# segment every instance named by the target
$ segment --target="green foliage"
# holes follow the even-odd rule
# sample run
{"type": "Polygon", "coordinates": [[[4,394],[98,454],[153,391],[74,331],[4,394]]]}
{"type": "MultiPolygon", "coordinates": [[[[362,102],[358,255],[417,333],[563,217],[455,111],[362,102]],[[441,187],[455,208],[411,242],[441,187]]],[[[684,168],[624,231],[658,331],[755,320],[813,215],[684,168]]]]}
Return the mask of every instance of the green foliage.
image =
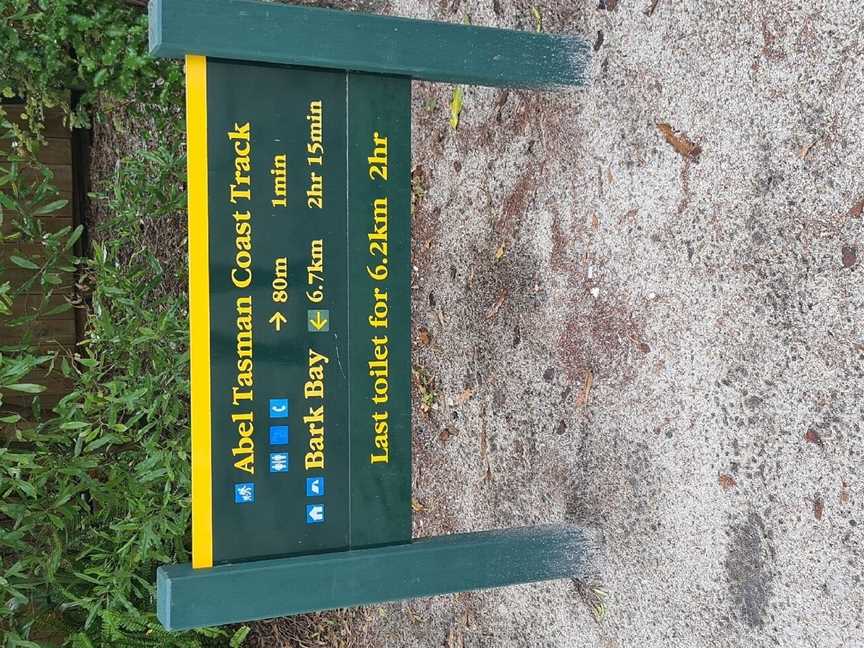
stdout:
{"type": "Polygon", "coordinates": [[[6,97],[26,97],[31,132],[39,132],[45,108],[63,106],[73,126],[87,125],[89,111],[100,92],[123,100],[130,97],[149,102],[167,102],[176,100],[182,88],[182,74],[179,65],[167,62],[158,62],[147,56],[147,18],[145,12],[120,0],[0,0],[0,93],[6,97]],[[80,100],[73,111],[69,102],[69,90],[81,91],[80,100]]]}
{"type": "MultiPolygon", "coordinates": [[[[121,164],[112,182],[113,190],[102,198],[111,217],[102,224],[90,259],[80,261],[92,304],[85,339],[74,356],[34,355],[28,347],[16,355],[3,355],[0,390],[13,388],[36,365],[47,365],[74,378],[75,389],[34,427],[10,416],[16,440],[0,450],[0,555],[2,562],[0,622],[8,628],[7,646],[51,641],[71,646],[174,646],[241,645],[248,629],[240,628],[233,636],[218,629],[181,634],[164,632],[153,613],[155,570],[160,563],[188,561],[189,500],[188,367],[186,301],[184,294],[167,299],[160,288],[166,276],[154,252],[141,246],[143,222],[172,219],[183,206],[183,153],[163,147],[135,154],[121,164]]],[[[78,233],[66,231],[62,244],[42,232],[46,253],[24,263],[38,277],[50,272],[65,258],[51,250],[68,250],[78,233]]],[[[24,216],[16,217],[13,228],[15,238],[24,238],[24,216]]],[[[173,124],[174,134],[179,140],[179,125],[173,124]]],[[[26,225],[39,231],[39,221],[26,225]]]]}
{"type": "Polygon", "coordinates": [[[185,247],[180,223],[185,205],[182,112],[182,77],[180,65],[146,57],[146,14],[122,0],[0,0],[0,95],[26,97],[25,127],[7,121],[0,107],[0,139],[7,140],[0,152],[0,244],[17,249],[0,268],[0,325],[19,334],[15,343],[0,347],[0,645],[5,647],[241,646],[250,628],[167,633],[154,617],[155,570],[161,563],[188,561],[190,539],[187,302],[177,276],[185,247]],[[62,105],[71,127],[107,117],[96,108],[107,105],[127,112],[139,128],[144,123],[166,143],[123,158],[104,195],[94,196],[103,217],[88,259],[75,257],[81,229],[57,228],[48,217],[67,206],[54,187],[52,171],[36,161],[45,109],[62,105]],[[84,340],[77,348],[62,352],[38,350],[31,331],[34,320],[80,306],[82,290],[90,305],[84,340]],[[42,405],[40,377],[60,374],[72,379],[75,388],[50,411],[42,405]],[[4,395],[32,398],[29,414],[3,406],[4,395]],[[79,94],[78,106],[71,108],[69,89],[79,94]],[[70,293],[68,284],[74,271],[78,288],[70,293]],[[156,243],[154,232],[174,232],[156,243]]]}
{"type": "MultiPolygon", "coordinates": [[[[0,348],[0,646],[123,646],[241,646],[249,629],[244,626],[233,632],[214,629],[168,634],[155,619],[155,570],[162,563],[188,561],[190,539],[187,302],[182,290],[166,290],[166,284],[176,284],[177,264],[166,263],[163,246],[148,245],[154,228],[176,229],[185,204],[182,123],[177,119],[182,103],[180,67],[147,59],[145,15],[117,0],[0,0],[0,92],[26,96],[30,127],[22,131],[0,115],[0,138],[16,142],[0,155],[0,244],[19,248],[0,269],[0,317],[5,328],[21,332],[15,344],[0,348]],[[97,100],[130,104],[130,110],[168,143],[123,159],[105,194],[98,197],[104,216],[88,259],[78,259],[74,253],[82,229],[51,227],[49,215],[67,206],[55,190],[51,170],[35,160],[43,108],[64,105],[73,125],[85,123],[97,100]],[[83,343],[67,352],[37,350],[31,332],[33,320],[79,306],[63,284],[74,270],[90,304],[83,343]],[[72,379],[75,388],[50,412],[41,404],[39,376],[61,374],[72,379]],[[24,415],[3,405],[2,397],[13,394],[32,397],[32,412],[24,415]],[[79,108],[73,112],[67,103],[69,87],[82,92],[79,108]],[[28,309],[14,308],[29,292],[28,309]]],[[[169,243],[182,250],[182,231],[169,243]]]]}

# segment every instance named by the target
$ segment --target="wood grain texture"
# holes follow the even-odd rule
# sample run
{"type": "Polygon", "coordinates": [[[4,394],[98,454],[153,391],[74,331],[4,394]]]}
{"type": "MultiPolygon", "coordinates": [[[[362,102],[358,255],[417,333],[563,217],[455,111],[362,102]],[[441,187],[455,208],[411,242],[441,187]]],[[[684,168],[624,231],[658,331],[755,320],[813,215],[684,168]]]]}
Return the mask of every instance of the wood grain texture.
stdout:
{"type": "Polygon", "coordinates": [[[247,0],[150,0],[150,53],[163,57],[180,58],[187,54],[221,58],[396,75],[431,81],[508,87],[553,88],[583,84],[591,47],[581,37],[506,30],[296,6],[278,5],[247,0]]]}
{"type": "MultiPolygon", "coordinates": [[[[67,354],[75,345],[77,338],[76,310],[68,310],[47,315],[47,311],[62,305],[73,293],[74,273],[64,272],[60,274],[62,285],[50,287],[51,294],[41,309],[45,288],[37,281],[23,294],[17,295],[11,306],[11,316],[0,319],[0,346],[12,346],[28,343],[36,352],[67,354]],[[40,312],[44,313],[31,322],[15,326],[8,326],[14,319],[27,315],[36,315],[40,312]]],[[[37,153],[37,159],[50,168],[54,175],[52,184],[58,188],[59,195],[46,198],[39,203],[44,204],[60,199],[66,199],[69,204],[54,212],[37,216],[45,230],[52,233],[66,227],[72,227],[74,222],[75,173],[87,172],[74,168],[73,141],[74,134],[64,126],[62,110],[52,108],[45,113],[45,139],[37,153]]],[[[46,253],[41,243],[17,239],[0,245],[0,264],[4,281],[9,281],[17,288],[36,273],[18,266],[9,259],[14,255],[39,263],[46,253]]],[[[20,382],[40,384],[47,389],[37,396],[43,410],[51,408],[73,388],[74,384],[70,379],[63,377],[57,369],[49,373],[43,367],[23,378],[20,382]]],[[[6,389],[3,394],[3,410],[19,413],[26,421],[20,425],[28,425],[27,420],[31,418],[34,395],[6,389]]],[[[13,222],[21,217],[14,211],[6,209],[2,224],[3,235],[14,233],[13,222]]],[[[21,117],[22,105],[3,105],[8,118],[15,122],[24,123],[21,117]]],[[[10,139],[0,140],[0,152],[12,151],[10,139]]],[[[29,170],[23,174],[24,181],[41,179],[35,171],[29,170]]],[[[10,431],[4,427],[4,434],[10,431]]]]}
{"type": "MultiPolygon", "coordinates": [[[[71,137],[56,137],[46,138],[46,140],[39,149],[36,156],[39,161],[47,165],[67,165],[71,164],[72,157],[71,150],[71,137]]],[[[13,148],[12,145],[12,140],[4,139],[0,139],[0,152],[11,152],[13,148]]]]}
{"type": "MultiPolygon", "coordinates": [[[[46,111],[42,135],[46,137],[59,138],[70,137],[70,130],[64,123],[64,117],[62,111],[55,109],[46,111]]],[[[24,107],[19,105],[4,105],[3,108],[7,115],[8,119],[14,123],[21,124],[25,124],[27,120],[22,119],[22,113],[24,113],[24,107]]]]}

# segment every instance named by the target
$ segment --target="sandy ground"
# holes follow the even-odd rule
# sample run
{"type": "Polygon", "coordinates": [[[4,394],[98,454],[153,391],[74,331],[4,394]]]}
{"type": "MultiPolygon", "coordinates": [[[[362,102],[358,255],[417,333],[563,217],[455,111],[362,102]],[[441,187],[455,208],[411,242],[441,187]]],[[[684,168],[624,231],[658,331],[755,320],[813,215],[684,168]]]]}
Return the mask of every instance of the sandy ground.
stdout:
{"type": "MultiPolygon", "coordinates": [[[[570,581],[526,586],[364,609],[351,620],[355,645],[397,647],[864,646],[862,568],[862,395],[864,381],[864,271],[861,266],[864,151],[864,8],[855,0],[709,2],[661,0],[649,17],[650,1],[580,2],[538,1],[545,31],[583,34],[597,47],[588,88],[548,94],[466,87],[462,124],[454,132],[447,123],[450,86],[415,83],[414,150],[416,188],[414,301],[415,359],[432,410],[421,412],[421,388],[415,389],[415,536],[560,521],[600,527],[608,540],[603,582],[609,593],[607,616],[598,624],[570,581]],[[656,123],[668,123],[702,150],[695,161],[678,154],[659,131],[656,123]]],[[[524,29],[534,29],[531,3],[511,0],[393,0],[389,13],[524,29]]]]}

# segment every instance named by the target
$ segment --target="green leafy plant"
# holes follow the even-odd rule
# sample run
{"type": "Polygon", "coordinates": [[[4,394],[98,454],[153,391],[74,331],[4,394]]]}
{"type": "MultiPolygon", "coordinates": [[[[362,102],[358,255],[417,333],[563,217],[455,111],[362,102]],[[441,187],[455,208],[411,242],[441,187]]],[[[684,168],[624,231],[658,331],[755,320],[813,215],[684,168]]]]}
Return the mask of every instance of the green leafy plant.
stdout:
{"type": "Polygon", "coordinates": [[[182,72],[178,65],[168,62],[158,62],[147,55],[147,18],[139,4],[114,0],[3,0],[0,4],[0,92],[7,98],[16,96],[25,98],[28,104],[25,113],[31,134],[41,130],[45,109],[60,106],[64,108],[71,126],[82,126],[88,124],[88,112],[101,93],[122,99],[134,98],[138,100],[163,103],[176,100],[182,88],[182,72]],[[70,101],[70,91],[80,92],[80,98],[73,110],[70,101]]]}
{"type": "Polygon", "coordinates": [[[0,404],[0,419],[5,429],[0,452],[0,632],[5,646],[241,646],[249,628],[168,634],[155,619],[155,570],[161,563],[187,561],[189,542],[189,476],[187,306],[183,291],[165,291],[166,270],[159,251],[141,245],[145,228],[177,224],[185,202],[183,150],[174,143],[182,140],[182,124],[176,119],[181,103],[179,68],[161,65],[144,56],[146,31],[143,15],[119,2],[59,0],[40,2],[12,0],[0,4],[0,60],[16,63],[0,66],[0,89],[6,94],[26,95],[29,127],[21,128],[0,115],[0,135],[7,143],[0,154],[0,244],[15,247],[0,275],[0,312],[3,328],[20,332],[15,343],[0,347],[0,398],[11,393],[32,396],[32,412],[24,417],[0,404]],[[67,205],[55,189],[51,169],[36,161],[43,108],[62,104],[72,125],[84,122],[97,97],[124,98],[129,95],[139,116],[148,114],[172,145],[139,152],[122,161],[104,196],[96,196],[105,213],[89,259],[78,259],[73,252],[83,230],[56,226],[49,216],[67,205]],[[83,341],[75,350],[40,352],[30,332],[32,321],[80,305],[67,289],[74,280],[88,288],[89,314],[83,341]],[[61,374],[72,380],[73,390],[50,411],[41,404],[41,386],[33,375],[61,374]],[[82,92],[78,110],[67,104],[69,87],[82,92]],[[27,309],[14,308],[28,294],[27,309]]]}
{"type": "Polygon", "coordinates": [[[146,55],[147,26],[141,0],[0,0],[0,96],[25,98],[22,121],[12,122],[0,107],[0,244],[16,250],[0,262],[0,324],[15,340],[0,346],[0,645],[5,647],[242,646],[249,627],[167,633],[155,618],[155,570],[162,563],[188,561],[190,538],[187,300],[177,272],[185,259],[185,203],[181,71],[177,63],[155,61],[146,55]],[[62,107],[69,127],[107,121],[119,112],[159,133],[163,145],[147,145],[122,159],[102,194],[93,196],[101,215],[89,258],[75,256],[82,228],[59,227],[52,215],[68,206],[56,190],[52,170],[37,161],[46,108],[62,107]],[[47,350],[32,336],[33,321],[80,307],[89,306],[83,340],[75,348],[47,350]],[[70,379],[73,388],[55,407],[44,407],[41,379],[57,375],[70,379]],[[2,400],[12,394],[30,399],[29,412],[8,407],[2,400]]]}
{"type": "MultiPolygon", "coordinates": [[[[186,298],[181,292],[167,299],[161,288],[166,272],[153,251],[139,245],[146,222],[172,220],[183,207],[183,152],[160,148],[135,154],[121,164],[112,181],[114,190],[101,197],[111,217],[102,223],[90,260],[77,260],[93,292],[85,339],[74,354],[37,356],[25,351],[1,362],[0,391],[16,383],[36,365],[48,365],[74,379],[75,389],[36,425],[18,425],[20,417],[3,419],[16,426],[15,441],[0,450],[0,557],[2,564],[0,622],[7,627],[7,645],[29,646],[41,642],[79,646],[171,646],[240,645],[249,629],[241,628],[233,633],[215,629],[186,633],[166,633],[153,615],[155,570],[160,563],[188,561],[189,497],[188,370],[186,298]],[[163,200],[144,200],[158,186],[163,200]]],[[[45,246],[46,252],[24,264],[37,276],[43,276],[65,260],[63,254],[77,233],[66,231],[65,242],[45,246]]],[[[24,236],[17,217],[13,229],[18,240],[24,236]]],[[[16,203],[16,214],[25,220],[26,209],[16,203]]]]}

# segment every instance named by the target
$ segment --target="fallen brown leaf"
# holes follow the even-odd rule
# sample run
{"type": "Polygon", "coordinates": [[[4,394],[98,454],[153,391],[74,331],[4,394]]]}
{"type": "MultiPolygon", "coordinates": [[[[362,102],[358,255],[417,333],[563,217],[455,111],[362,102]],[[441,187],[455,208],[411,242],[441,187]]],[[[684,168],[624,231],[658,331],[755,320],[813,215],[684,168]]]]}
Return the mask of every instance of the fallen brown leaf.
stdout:
{"type": "Polygon", "coordinates": [[[441,429],[439,435],[439,439],[441,442],[446,444],[449,439],[451,435],[451,431],[447,426],[441,429]]]}
{"type": "Polygon", "coordinates": [[[815,430],[810,429],[805,433],[804,438],[806,442],[814,444],[824,448],[824,444],[819,434],[815,430]]]}
{"type": "Polygon", "coordinates": [[[596,230],[599,228],[599,219],[596,213],[595,212],[592,216],[592,228],[596,230]]]}
{"type": "Polygon", "coordinates": [[[848,485],[844,480],[842,483],[842,488],[839,499],[841,505],[845,505],[849,502],[849,498],[848,485]]]}
{"type": "Polygon", "coordinates": [[[644,354],[650,353],[651,349],[649,345],[635,337],[631,336],[631,340],[634,344],[638,350],[644,354]]]}
{"type": "Polygon", "coordinates": [[[498,312],[503,304],[507,296],[508,292],[507,288],[503,288],[500,293],[498,297],[491,307],[488,310],[485,315],[485,319],[489,320],[495,317],[498,312]]]}
{"type": "Polygon", "coordinates": [[[821,141],[822,137],[820,136],[814,140],[808,145],[802,148],[800,152],[800,156],[803,160],[807,157],[815,145],[820,141],[821,141]]]}
{"type": "Polygon", "coordinates": [[[494,256],[496,262],[500,260],[503,256],[504,255],[506,250],[505,245],[506,244],[502,242],[496,250],[495,254],[495,258],[494,256]]]}
{"type": "Polygon", "coordinates": [[[847,215],[851,218],[860,218],[864,212],[864,197],[862,197],[860,201],[854,205],[849,211],[847,215]]]}
{"type": "Polygon", "coordinates": [[[405,612],[410,619],[413,624],[425,623],[425,619],[414,612],[409,605],[404,608],[405,612]]]}
{"type": "Polygon", "coordinates": [[[486,466],[486,470],[483,479],[483,481],[487,482],[491,482],[493,478],[492,476],[491,467],[487,460],[486,466]]]}
{"type": "Polygon", "coordinates": [[[698,162],[698,159],[702,152],[701,147],[681,133],[677,131],[670,125],[666,123],[658,123],[657,128],[663,135],[666,140],[681,156],[694,162],[698,162]]]}
{"type": "Polygon", "coordinates": [[[418,330],[418,338],[420,343],[424,346],[428,346],[431,342],[431,335],[429,331],[425,326],[421,326],[418,330]]]}
{"type": "Polygon", "coordinates": [[[461,405],[468,401],[475,393],[473,389],[469,388],[466,388],[456,397],[455,402],[461,405]]]}
{"type": "Polygon", "coordinates": [[[457,627],[453,626],[450,630],[448,637],[448,643],[447,648],[464,648],[464,640],[461,631],[457,627]]]}
{"type": "Polygon", "coordinates": [[[821,521],[823,514],[824,508],[824,504],[821,498],[817,494],[813,501],[813,508],[814,516],[817,521],[821,521]]]}
{"type": "Polygon", "coordinates": [[[412,498],[412,504],[411,504],[413,512],[422,512],[426,510],[426,508],[420,501],[415,498],[412,498]]]}
{"type": "Polygon", "coordinates": [[[845,268],[852,268],[857,262],[857,248],[854,246],[842,246],[841,251],[842,263],[845,268]]]}
{"type": "Polygon", "coordinates": [[[625,222],[633,224],[637,223],[636,222],[636,217],[638,214],[639,210],[638,208],[634,208],[629,210],[624,215],[620,217],[618,223],[622,226],[625,222]]]}
{"type": "Polygon", "coordinates": [[[578,395],[577,394],[576,403],[577,407],[584,407],[588,402],[593,381],[593,373],[590,368],[586,368],[584,372],[584,378],[582,386],[578,395]]]}
{"type": "Polygon", "coordinates": [[[737,486],[736,480],[731,476],[727,474],[720,474],[718,480],[719,484],[724,491],[727,491],[737,486]]]}

